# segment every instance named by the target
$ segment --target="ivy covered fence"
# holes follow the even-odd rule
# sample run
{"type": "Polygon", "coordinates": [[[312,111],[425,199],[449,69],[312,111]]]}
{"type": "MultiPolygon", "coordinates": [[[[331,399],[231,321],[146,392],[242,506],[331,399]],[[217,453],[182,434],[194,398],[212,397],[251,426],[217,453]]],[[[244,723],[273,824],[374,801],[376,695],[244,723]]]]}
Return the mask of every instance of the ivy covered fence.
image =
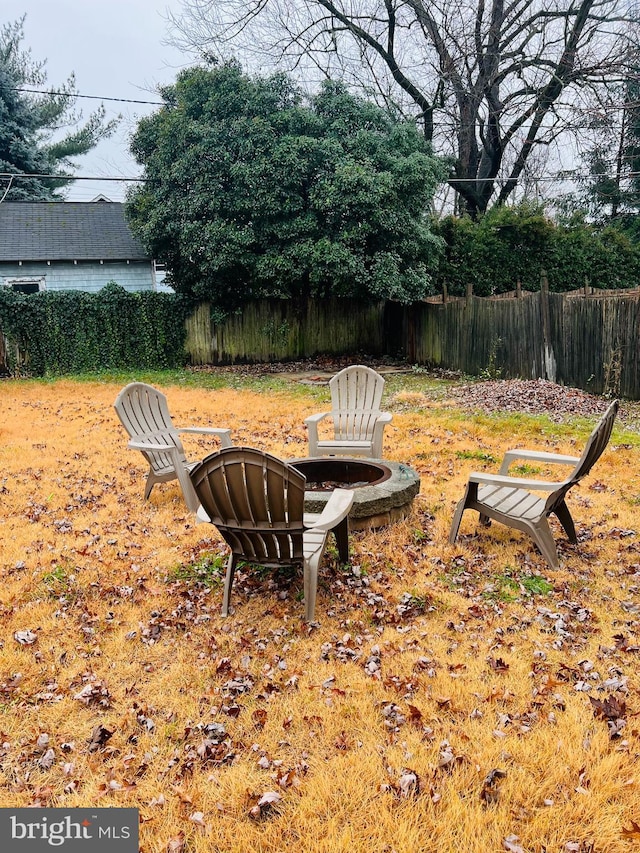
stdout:
{"type": "Polygon", "coordinates": [[[187,359],[184,349],[185,335],[185,322],[189,309],[186,300],[173,294],[152,292],[129,293],[113,281],[96,294],[82,292],[46,291],[36,294],[22,294],[7,288],[0,288],[0,329],[5,339],[5,368],[12,375],[42,376],[46,374],[60,374],[116,368],[168,368],[182,366],[187,359]]]}

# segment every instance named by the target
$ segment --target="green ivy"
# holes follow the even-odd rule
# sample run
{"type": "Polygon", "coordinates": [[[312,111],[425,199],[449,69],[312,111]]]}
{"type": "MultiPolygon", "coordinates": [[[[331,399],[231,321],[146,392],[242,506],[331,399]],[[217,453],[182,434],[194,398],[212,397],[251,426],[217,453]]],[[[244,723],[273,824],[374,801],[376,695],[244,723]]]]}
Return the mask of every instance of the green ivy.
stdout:
{"type": "Polygon", "coordinates": [[[159,369],[181,367],[185,362],[185,321],[189,308],[187,300],[175,294],[150,292],[129,292],[112,281],[95,294],[64,291],[43,291],[37,294],[22,294],[0,287],[0,329],[7,342],[7,366],[12,374],[38,376],[110,369],[135,368],[159,369]]]}

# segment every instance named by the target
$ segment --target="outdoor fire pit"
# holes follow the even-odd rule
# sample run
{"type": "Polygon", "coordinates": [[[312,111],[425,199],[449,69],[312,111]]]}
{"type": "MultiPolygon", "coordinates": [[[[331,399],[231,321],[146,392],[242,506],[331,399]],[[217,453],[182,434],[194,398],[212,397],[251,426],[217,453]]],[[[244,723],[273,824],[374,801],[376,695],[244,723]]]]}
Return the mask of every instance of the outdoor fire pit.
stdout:
{"type": "Polygon", "coordinates": [[[375,528],[382,527],[403,518],[407,514],[420,487],[420,478],[414,469],[407,465],[387,460],[359,459],[344,457],[319,457],[296,460],[292,463],[306,478],[305,511],[315,513],[321,513],[334,488],[354,489],[354,501],[349,516],[351,529],[375,528]]]}

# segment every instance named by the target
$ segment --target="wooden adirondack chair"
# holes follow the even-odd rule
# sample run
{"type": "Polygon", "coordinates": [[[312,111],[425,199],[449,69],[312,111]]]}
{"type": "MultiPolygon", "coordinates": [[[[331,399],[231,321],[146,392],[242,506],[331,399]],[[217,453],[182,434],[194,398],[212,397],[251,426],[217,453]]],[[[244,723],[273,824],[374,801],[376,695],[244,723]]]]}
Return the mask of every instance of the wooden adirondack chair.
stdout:
{"type": "Polygon", "coordinates": [[[117,414],[130,438],[128,448],[141,451],[150,466],[143,497],[147,500],[155,483],[179,480],[187,506],[196,513],[199,505],[188,476],[190,469],[197,463],[188,461],[180,438],[181,433],[203,434],[217,437],[223,447],[231,446],[230,429],[199,427],[176,428],[171,420],[165,394],[145,383],[135,382],[129,384],[120,391],[114,405],[117,414]]]}
{"type": "Polygon", "coordinates": [[[351,490],[338,489],[334,491],[321,514],[304,518],[305,477],[293,467],[274,456],[252,448],[234,447],[223,449],[209,456],[196,465],[190,473],[190,478],[207,520],[216,526],[231,549],[224,586],[222,616],[228,615],[232,583],[237,564],[242,561],[268,566],[297,563],[303,563],[304,581],[305,619],[310,622],[314,619],[318,568],[329,531],[334,531],[341,561],[348,562],[348,515],[354,496],[351,490]]]}
{"type": "Polygon", "coordinates": [[[344,369],[331,378],[329,385],[331,391],[332,411],[313,415],[305,419],[308,430],[309,456],[344,455],[382,458],[383,429],[393,419],[391,414],[380,410],[381,401],[385,379],[372,369],[359,364],[344,369]],[[332,417],[334,435],[332,439],[320,441],[318,429],[320,422],[327,417],[332,417]]]}
{"type": "Polygon", "coordinates": [[[475,473],[470,474],[465,494],[456,507],[448,540],[452,544],[456,541],[463,512],[468,508],[479,511],[481,522],[488,526],[492,518],[509,527],[521,530],[530,535],[551,567],[559,568],[557,550],[548,520],[549,515],[555,514],[571,542],[576,544],[577,540],[573,519],[565,501],[566,493],[589,472],[608,444],[619,405],[618,401],[613,401],[589,437],[581,458],[531,450],[517,449],[508,451],[504,456],[498,475],[475,473]],[[508,476],[508,469],[514,460],[525,460],[547,464],[551,463],[572,465],[573,469],[566,479],[554,482],[541,481],[508,476]],[[549,492],[545,500],[534,492],[549,492]]]}

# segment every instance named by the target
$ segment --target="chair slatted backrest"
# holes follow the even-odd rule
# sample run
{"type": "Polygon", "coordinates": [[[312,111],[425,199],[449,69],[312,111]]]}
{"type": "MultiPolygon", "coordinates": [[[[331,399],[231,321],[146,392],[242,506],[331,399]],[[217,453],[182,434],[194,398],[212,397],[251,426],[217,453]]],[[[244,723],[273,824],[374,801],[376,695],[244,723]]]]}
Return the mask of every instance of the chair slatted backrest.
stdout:
{"type": "Polygon", "coordinates": [[[331,378],[329,383],[332,401],[332,413],[336,438],[342,440],[363,440],[372,438],[376,417],[379,413],[385,381],[383,377],[371,368],[361,365],[354,365],[344,369],[331,378]]]}
{"type": "MultiPolygon", "coordinates": [[[[119,419],[132,439],[142,436],[148,437],[154,442],[174,445],[180,452],[182,459],[186,461],[185,452],[177,431],[173,425],[169,412],[166,396],[156,388],[144,383],[134,382],[124,387],[117,396],[114,406],[119,419]]],[[[143,451],[143,454],[153,469],[157,471],[173,467],[173,460],[169,454],[155,451],[143,451]]]]}
{"type": "Polygon", "coordinates": [[[552,512],[556,506],[562,502],[567,491],[589,473],[604,451],[610,439],[614,423],[619,407],[619,403],[616,399],[610,405],[590,435],[579,461],[569,476],[557,490],[549,495],[546,502],[546,512],[552,512]]]}
{"type": "Polygon", "coordinates": [[[303,524],[305,477],[282,460],[253,448],[231,447],[210,455],[195,466],[190,476],[195,490],[204,510],[233,551],[247,560],[265,564],[297,561],[303,558],[303,524]]]}

